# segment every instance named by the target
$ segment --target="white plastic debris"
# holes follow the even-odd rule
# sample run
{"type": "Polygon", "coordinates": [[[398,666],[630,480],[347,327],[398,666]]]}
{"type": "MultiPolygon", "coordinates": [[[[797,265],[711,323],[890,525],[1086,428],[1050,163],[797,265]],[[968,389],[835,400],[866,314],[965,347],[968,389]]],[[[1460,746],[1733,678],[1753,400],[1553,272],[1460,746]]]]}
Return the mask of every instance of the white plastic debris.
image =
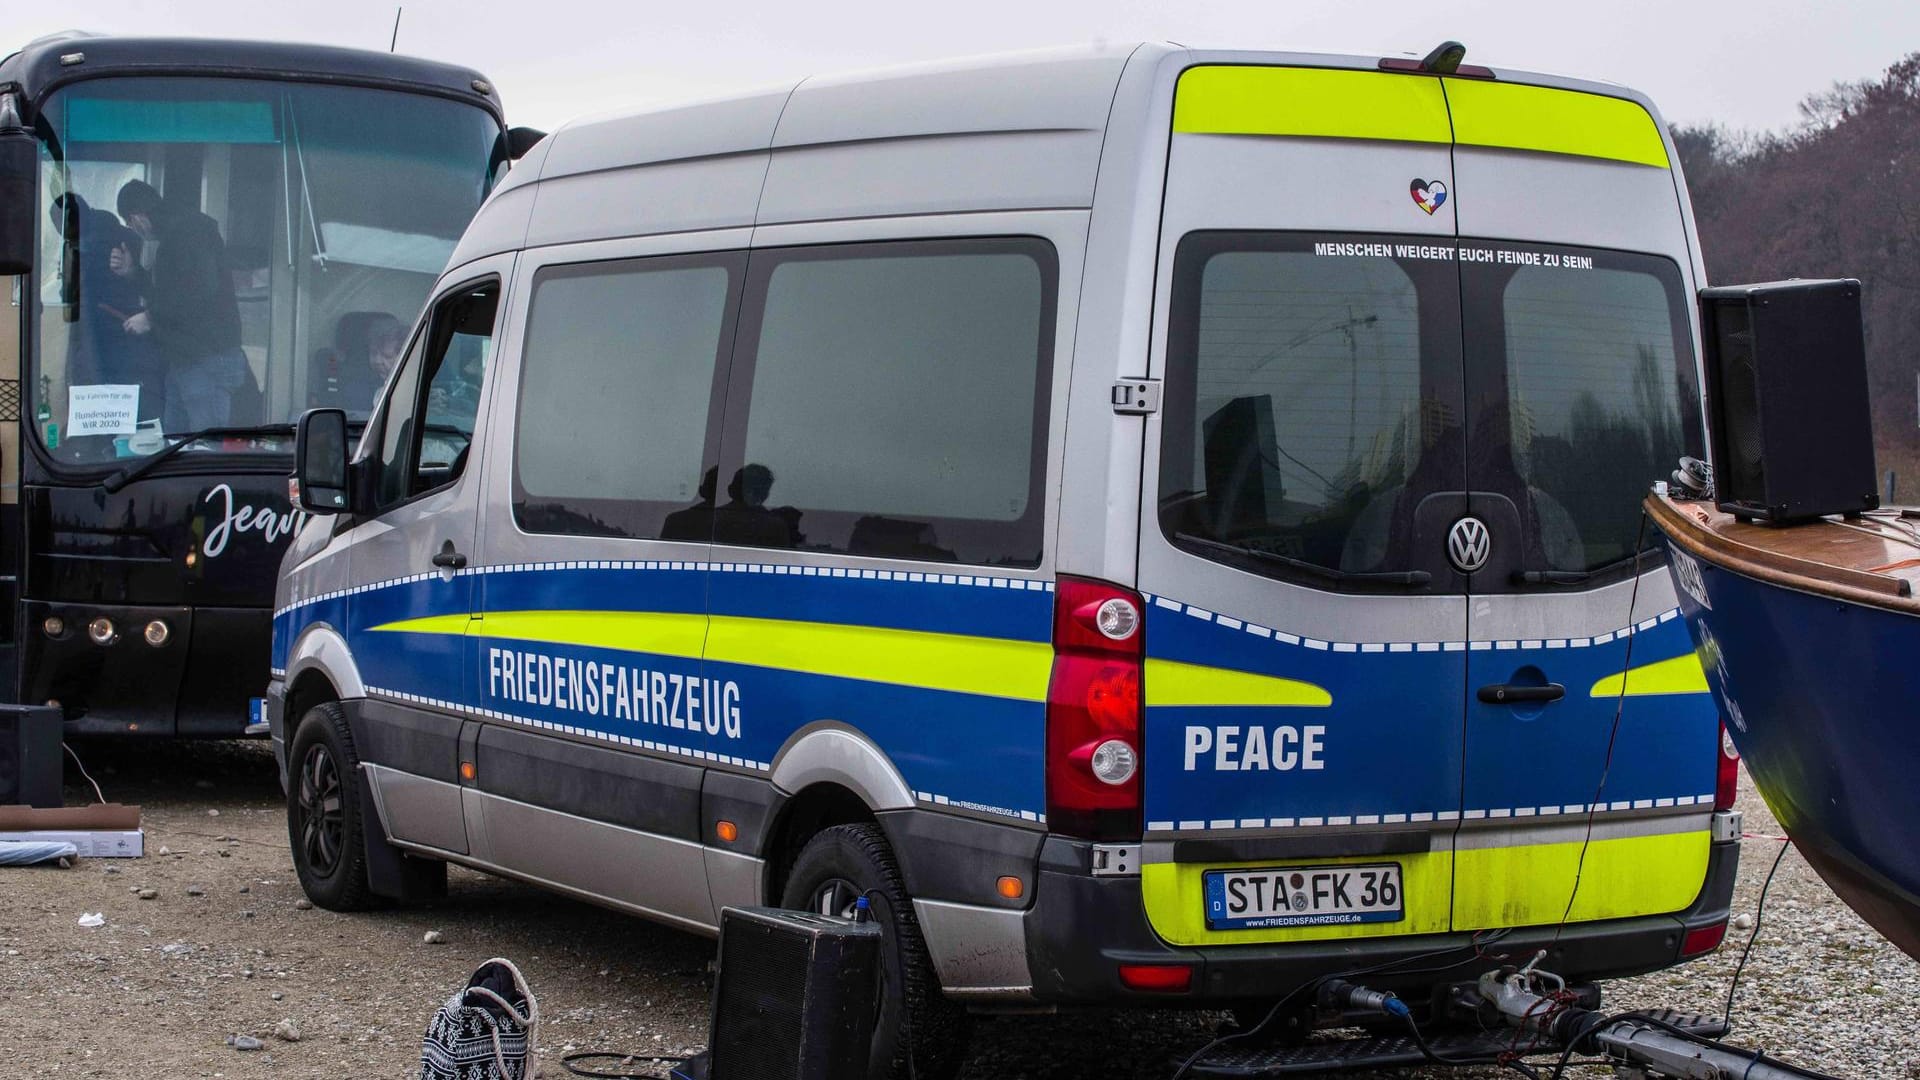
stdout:
{"type": "Polygon", "coordinates": [[[78,927],[93,928],[103,926],[106,920],[103,913],[83,913],[78,920],[78,927]]]}
{"type": "Polygon", "coordinates": [[[71,860],[77,856],[77,847],[69,842],[27,841],[0,841],[0,865],[31,865],[62,860],[71,860]]]}

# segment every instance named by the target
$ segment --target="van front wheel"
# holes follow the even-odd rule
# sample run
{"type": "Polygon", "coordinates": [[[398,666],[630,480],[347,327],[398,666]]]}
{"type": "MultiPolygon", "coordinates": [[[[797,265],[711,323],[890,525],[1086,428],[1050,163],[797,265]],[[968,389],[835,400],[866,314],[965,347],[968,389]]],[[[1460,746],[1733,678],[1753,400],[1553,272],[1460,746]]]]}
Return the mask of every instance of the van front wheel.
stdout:
{"type": "Polygon", "coordinates": [[[875,1078],[943,1080],[956,1074],[966,1050],[967,1014],[944,998],[895,859],[879,825],[857,824],[827,828],[808,840],[788,873],[780,904],[785,908],[845,917],[852,916],[858,897],[868,896],[871,912],[884,929],[886,947],[882,951],[882,986],[869,1075],[875,1078]]]}
{"type": "Polygon", "coordinates": [[[297,877],[306,895],[320,907],[336,911],[364,911],[377,904],[369,882],[358,786],[358,761],[343,710],[337,703],[327,702],[315,706],[303,716],[295,732],[288,755],[288,831],[297,877]]]}

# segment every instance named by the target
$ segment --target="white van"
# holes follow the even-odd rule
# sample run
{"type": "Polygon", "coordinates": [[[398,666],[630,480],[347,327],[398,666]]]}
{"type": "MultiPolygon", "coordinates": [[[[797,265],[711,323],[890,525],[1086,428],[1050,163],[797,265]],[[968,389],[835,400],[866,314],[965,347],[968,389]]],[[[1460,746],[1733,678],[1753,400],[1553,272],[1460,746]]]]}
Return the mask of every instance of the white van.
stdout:
{"type": "Polygon", "coordinates": [[[1552,969],[1585,981],[1648,971],[1712,949],[1724,932],[1739,842],[1716,711],[1637,508],[1647,483],[1702,446],[1695,291],[1705,280],[1672,143],[1646,99],[1616,86],[1429,62],[1144,46],[974,61],[844,78],[564,127],[524,158],[470,226],[356,450],[340,413],[308,414],[296,482],[315,518],[289,553],[277,605],[270,713],[300,880],[315,902],[339,910],[443,887],[445,861],[511,876],[697,932],[714,932],[723,906],[775,903],[840,912],[871,889],[898,942],[881,1052],[901,1062],[901,1009],[920,1076],[953,1059],[965,1008],[1270,1003],[1311,978],[1361,967],[1409,996],[1477,973],[1434,957],[1550,950],[1552,969]]]}

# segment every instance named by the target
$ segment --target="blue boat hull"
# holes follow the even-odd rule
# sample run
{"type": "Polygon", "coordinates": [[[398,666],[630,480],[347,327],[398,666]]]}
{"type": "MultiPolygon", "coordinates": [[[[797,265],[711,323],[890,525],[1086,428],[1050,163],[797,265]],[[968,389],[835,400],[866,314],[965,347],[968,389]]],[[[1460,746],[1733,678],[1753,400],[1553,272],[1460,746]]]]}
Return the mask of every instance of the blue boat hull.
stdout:
{"type": "Polygon", "coordinates": [[[1683,551],[1668,538],[1669,562],[1684,616],[1728,729],[1761,795],[1809,862],[1845,902],[1904,951],[1920,959],[1920,617],[1798,590],[1757,579],[1683,551]]]}

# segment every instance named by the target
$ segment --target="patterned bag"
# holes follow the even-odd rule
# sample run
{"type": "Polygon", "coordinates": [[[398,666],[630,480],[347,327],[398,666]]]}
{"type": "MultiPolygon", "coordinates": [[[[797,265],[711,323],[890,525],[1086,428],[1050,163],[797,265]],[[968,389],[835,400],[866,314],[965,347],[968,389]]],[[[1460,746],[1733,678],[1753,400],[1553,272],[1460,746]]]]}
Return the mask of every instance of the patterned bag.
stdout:
{"type": "Polygon", "coordinates": [[[418,1080],[530,1080],[539,1020],[538,1004],[517,967],[506,959],[494,958],[479,966],[465,987],[440,1007],[425,1031],[418,1080]]]}

